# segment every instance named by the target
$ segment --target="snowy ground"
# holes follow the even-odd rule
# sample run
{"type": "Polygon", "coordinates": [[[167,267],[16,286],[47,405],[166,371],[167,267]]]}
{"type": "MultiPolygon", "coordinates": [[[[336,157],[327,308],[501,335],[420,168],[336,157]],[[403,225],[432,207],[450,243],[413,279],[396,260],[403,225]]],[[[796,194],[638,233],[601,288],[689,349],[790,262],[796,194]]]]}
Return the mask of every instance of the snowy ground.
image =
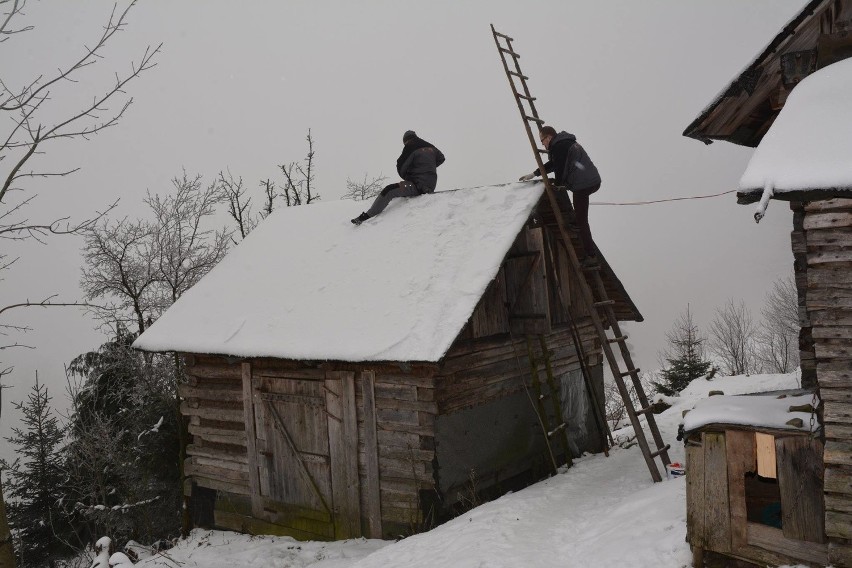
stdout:
{"type": "MultiPolygon", "coordinates": [[[[395,542],[359,539],[334,543],[300,542],[280,537],[252,537],[229,532],[198,530],[187,540],[167,552],[148,558],[136,565],[145,567],[264,568],[386,568],[561,567],[612,567],[651,568],[691,566],[691,556],[685,540],[685,481],[683,477],[653,484],[637,446],[627,448],[615,447],[608,457],[597,455],[583,457],[569,470],[526,489],[481,506],[433,530],[395,542]]],[[[737,376],[695,381],[677,398],[667,399],[675,405],[656,417],[665,440],[672,444],[671,460],[683,462],[683,446],[675,440],[683,409],[688,409],[711,390],[721,390],[728,395],[799,387],[798,373],[787,375],[737,376]]],[[[626,443],[631,432],[623,430],[615,434],[626,443]]]]}

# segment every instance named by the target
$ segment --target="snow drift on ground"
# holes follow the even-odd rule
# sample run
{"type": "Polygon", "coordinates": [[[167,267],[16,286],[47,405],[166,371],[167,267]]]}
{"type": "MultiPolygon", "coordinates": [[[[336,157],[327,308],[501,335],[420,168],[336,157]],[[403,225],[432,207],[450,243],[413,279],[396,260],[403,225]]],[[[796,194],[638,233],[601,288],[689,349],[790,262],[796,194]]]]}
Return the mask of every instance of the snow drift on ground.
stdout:
{"type": "MultiPolygon", "coordinates": [[[[179,543],[174,549],[139,563],[139,567],[224,568],[475,568],[572,568],[626,568],[677,568],[691,566],[691,556],[685,540],[685,478],[680,477],[653,484],[638,447],[630,442],[632,431],[628,428],[614,433],[619,443],[606,458],[603,454],[581,457],[572,468],[521,491],[482,505],[428,533],[412,536],[395,543],[362,539],[333,543],[302,543],[283,537],[252,537],[228,532],[195,530],[191,539],[179,543]]],[[[683,444],[674,441],[682,412],[708,396],[709,390],[721,390],[727,395],[798,388],[799,373],[786,375],[768,375],[721,377],[711,380],[697,379],[678,397],[666,398],[674,406],[656,417],[664,439],[672,445],[671,460],[683,463],[683,444]]]]}
{"type": "Polygon", "coordinates": [[[823,189],[852,189],[852,168],[849,157],[849,149],[852,143],[852,59],[846,59],[820,69],[807,77],[793,89],[780,113],[755,151],[738,185],[743,192],[761,192],[768,186],[777,194],[788,191],[823,189]]]}
{"type": "Polygon", "coordinates": [[[449,191],[392,201],[385,212],[355,228],[349,221],[368,205],[362,202],[342,201],[279,209],[271,215],[202,280],[188,291],[133,343],[136,348],[151,351],[175,351],[253,357],[355,361],[439,361],[466,322],[541,195],[544,185],[537,182],[449,191]]]}

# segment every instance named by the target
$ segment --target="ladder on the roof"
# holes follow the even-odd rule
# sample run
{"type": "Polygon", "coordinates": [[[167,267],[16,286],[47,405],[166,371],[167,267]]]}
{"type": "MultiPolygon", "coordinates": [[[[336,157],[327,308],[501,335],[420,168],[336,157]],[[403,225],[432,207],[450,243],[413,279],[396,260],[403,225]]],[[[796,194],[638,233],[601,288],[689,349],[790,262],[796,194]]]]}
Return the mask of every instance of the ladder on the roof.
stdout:
{"type": "Polygon", "coordinates": [[[521,116],[543,180],[547,197],[554,214],[556,226],[561,236],[561,241],[568,255],[571,270],[577,277],[581,300],[586,306],[631,423],[639,446],[654,481],[662,481],[662,476],[655,460],[659,457],[664,467],[670,463],[668,453],[669,445],[664,443],[640,379],[640,371],[633,363],[626,342],[627,336],[622,333],[613,307],[615,302],[609,298],[598,266],[583,268],[580,263],[557,200],[553,183],[546,175],[541,155],[548,151],[539,147],[530,124],[536,124],[536,131],[544,125],[537,112],[534,101],[527,84],[528,77],[521,72],[518,53],[513,49],[512,38],[495,30],[491,24],[492,33],[521,116]],[[625,381],[628,376],[631,380],[636,396],[641,407],[636,409],[625,381]],[[639,417],[644,416],[655,447],[652,451],[639,417]],[[625,370],[624,370],[611,344],[617,344],[625,370]],[[513,69],[508,65],[507,56],[512,59],[513,69]],[[612,329],[613,337],[607,335],[606,328],[612,329]],[[520,91],[516,82],[520,84],[520,91]]]}

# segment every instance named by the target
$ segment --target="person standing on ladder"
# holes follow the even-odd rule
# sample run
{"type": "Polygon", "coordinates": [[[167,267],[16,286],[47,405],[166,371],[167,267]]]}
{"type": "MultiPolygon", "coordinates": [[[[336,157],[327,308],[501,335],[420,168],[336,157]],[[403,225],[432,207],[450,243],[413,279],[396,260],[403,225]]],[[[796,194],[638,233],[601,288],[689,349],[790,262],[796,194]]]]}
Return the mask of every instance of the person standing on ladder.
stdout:
{"type": "MultiPolygon", "coordinates": [[[[564,187],[566,191],[557,191],[556,196],[562,211],[575,211],[576,221],[585,255],[583,265],[587,267],[597,265],[596,249],[592,239],[588,219],[589,197],[600,188],[601,180],[598,170],[582,146],[578,143],[575,135],[562,131],[558,133],[552,126],[543,126],[539,132],[540,141],[548,153],[548,160],[544,165],[546,173],[555,173],[555,185],[564,187]],[[574,193],[573,208],[567,191],[574,193]]],[[[529,181],[541,174],[538,168],[531,173],[521,177],[519,181],[529,181]]]]}
{"type": "Polygon", "coordinates": [[[418,137],[413,130],[407,130],[403,136],[404,148],[397,161],[397,171],[401,178],[401,182],[390,184],[384,188],[376,198],[369,210],[350,220],[356,226],[382,212],[393,198],[402,197],[412,197],[427,193],[433,193],[437,183],[437,174],[436,170],[445,160],[444,154],[433,145],[418,137]]]}

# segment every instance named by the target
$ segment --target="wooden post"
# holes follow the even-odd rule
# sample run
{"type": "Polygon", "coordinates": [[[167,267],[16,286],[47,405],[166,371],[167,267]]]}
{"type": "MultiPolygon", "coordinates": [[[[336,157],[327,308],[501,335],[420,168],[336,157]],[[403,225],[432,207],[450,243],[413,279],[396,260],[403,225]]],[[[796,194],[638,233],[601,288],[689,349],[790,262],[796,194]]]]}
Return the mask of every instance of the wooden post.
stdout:
{"type": "Polygon", "coordinates": [[[252,507],[252,515],[257,518],[262,518],[263,506],[260,490],[258,463],[258,457],[256,447],[256,432],[254,412],[254,398],[252,384],[252,372],[251,363],[247,361],[242,363],[242,387],[244,416],[246,433],[249,487],[252,507]]]}
{"type": "Polygon", "coordinates": [[[365,460],[366,479],[362,480],[362,485],[365,495],[367,527],[366,536],[373,538],[382,538],[380,485],[378,456],[378,449],[376,419],[375,388],[375,373],[371,371],[362,371],[360,374],[362,383],[363,405],[365,460]]]}
{"type": "Polygon", "coordinates": [[[357,465],[358,443],[355,405],[354,372],[327,372],[325,384],[327,410],[329,415],[328,428],[334,522],[336,539],[344,539],[361,536],[359,485],[357,465]]]}

